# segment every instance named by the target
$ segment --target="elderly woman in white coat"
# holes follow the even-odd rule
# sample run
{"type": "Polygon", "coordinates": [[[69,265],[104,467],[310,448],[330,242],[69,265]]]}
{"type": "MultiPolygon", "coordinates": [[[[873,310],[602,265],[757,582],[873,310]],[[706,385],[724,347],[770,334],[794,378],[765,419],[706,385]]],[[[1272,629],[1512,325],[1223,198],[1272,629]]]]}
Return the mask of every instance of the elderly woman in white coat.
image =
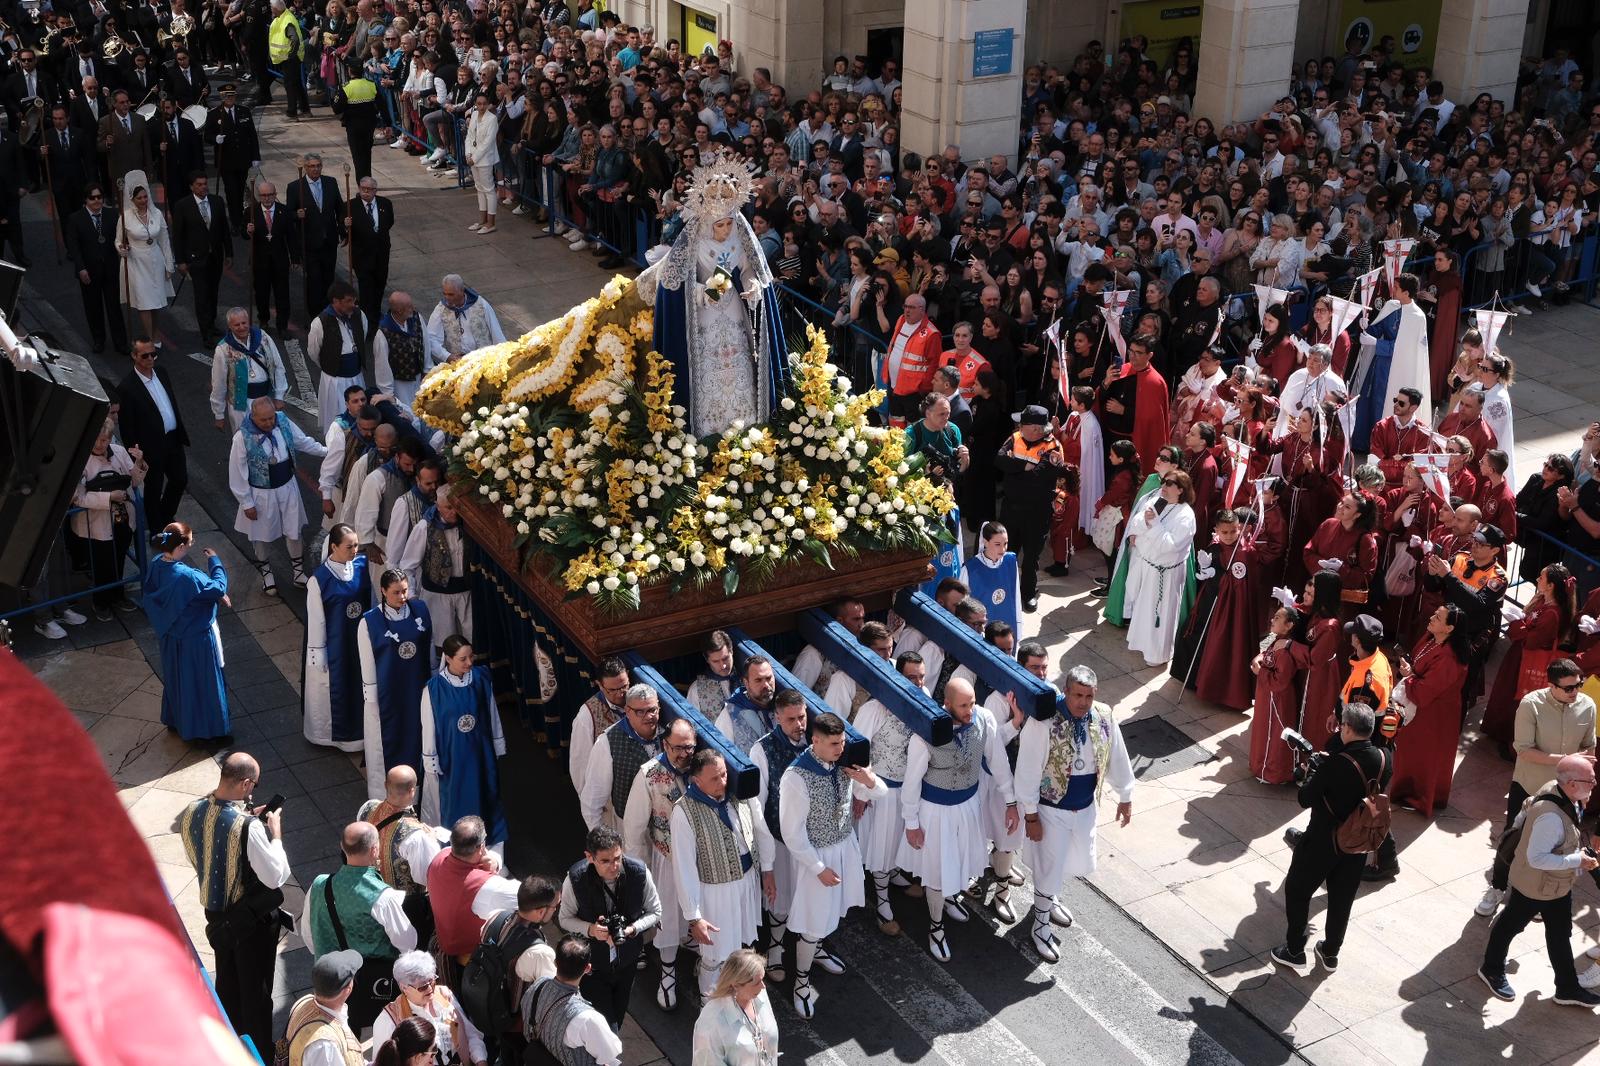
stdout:
{"type": "MultiPolygon", "coordinates": [[[[95,441],[70,504],[77,509],[69,520],[70,532],[86,549],[92,586],[98,587],[122,578],[127,551],[133,540],[135,520],[132,499],[135,491],[141,488],[148,468],[141,455],[131,453],[113,439],[114,423],[107,418],[95,441]]],[[[101,621],[111,620],[111,608],[126,612],[137,611],[137,605],[126,597],[124,586],[119,585],[93,593],[93,613],[101,621]]]]}
{"type": "Polygon", "coordinates": [[[724,963],[715,989],[705,1001],[694,1026],[693,1037],[692,1066],[775,1066],[779,1057],[779,1031],[765,988],[766,963],[759,953],[750,949],[739,949],[724,963]]]}
{"type": "Polygon", "coordinates": [[[481,219],[468,229],[481,235],[493,233],[496,228],[496,215],[498,203],[494,174],[499,161],[498,142],[499,119],[488,94],[480,93],[475,98],[465,135],[464,152],[467,165],[471,168],[481,219]]]}
{"type": "Polygon", "coordinates": [[[1192,507],[1193,489],[1187,472],[1175,470],[1162,475],[1159,492],[1128,517],[1125,539],[1131,553],[1123,610],[1128,618],[1128,649],[1142,653],[1149,667],[1165,664],[1172,658],[1176,633],[1182,618],[1186,567],[1197,524],[1192,507]]]}

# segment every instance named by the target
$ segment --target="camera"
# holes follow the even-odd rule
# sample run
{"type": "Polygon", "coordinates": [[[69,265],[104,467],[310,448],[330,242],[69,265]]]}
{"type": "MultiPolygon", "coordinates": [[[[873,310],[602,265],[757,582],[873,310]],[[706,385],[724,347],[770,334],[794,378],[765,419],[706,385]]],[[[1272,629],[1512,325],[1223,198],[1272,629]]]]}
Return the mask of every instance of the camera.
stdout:
{"type": "Polygon", "coordinates": [[[1326,753],[1317,750],[1307,738],[1294,729],[1286,727],[1282,730],[1281,739],[1294,751],[1296,764],[1293,774],[1296,783],[1301,783],[1310,775],[1319,769],[1327,757],[1326,753]]]}
{"type": "Polygon", "coordinates": [[[599,920],[606,928],[613,944],[621,943],[625,936],[625,931],[629,924],[624,916],[614,913],[605,915],[599,920]]]}

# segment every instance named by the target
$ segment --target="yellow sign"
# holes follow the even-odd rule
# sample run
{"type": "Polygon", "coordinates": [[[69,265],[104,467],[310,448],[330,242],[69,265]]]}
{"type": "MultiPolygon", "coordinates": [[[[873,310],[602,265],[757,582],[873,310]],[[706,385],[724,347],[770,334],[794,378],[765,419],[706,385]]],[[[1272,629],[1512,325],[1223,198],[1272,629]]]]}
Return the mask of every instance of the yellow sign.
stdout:
{"type": "Polygon", "coordinates": [[[1123,39],[1140,34],[1147,38],[1146,57],[1154,61],[1161,70],[1167,69],[1180,38],[1188,38],[1194,58],[1198,58],[1203,0],[1131,0],[1123,5],[1119,36],[1123,39]]]}
{"type": "Polygon", "coordinates": [[[1432,65],[1436,47],[1442,0],[1342,0],[1338,45],[1343,45],[1354,34],[1362,51],[1370,50],[1386,36],[1394,39],[1393,57],[1407,68],[1432,65]]]}

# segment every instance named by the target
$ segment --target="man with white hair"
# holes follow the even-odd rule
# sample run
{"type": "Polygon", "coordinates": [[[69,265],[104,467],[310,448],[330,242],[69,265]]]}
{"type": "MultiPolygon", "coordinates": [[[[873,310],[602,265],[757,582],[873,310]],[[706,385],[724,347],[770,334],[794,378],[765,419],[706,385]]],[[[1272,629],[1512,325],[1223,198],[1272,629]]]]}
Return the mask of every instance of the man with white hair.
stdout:
{"type": "Polygon", "coordinates": [[[622,830],[625,854],[650,868],[661,901],[662,915],[655,939],[660,959],[660,977],[656,996],[659,1007],[668,1011],[676,1008],[676,958],[684,933],[684,918],[678,904],[677,882],[670,818],[687,785],[690,761],[695,754],[697,735],[690,721],[678,717],[664,731],[661,754],[645,763],[632,780],[622,830]]]}
{"type": "Polygon", "coordinates": [[[379,320],[372,347],[375,380],[380,391],[393,394],[400,406],[410,409],[422,380],[433,367],[445,361],[447,357],[434,336],[426,330],[410,295],[397,289],[389,297],[387,313],[379,320]]]}
{"type": "Polygon", "coordinates": [[[1305,354],[1306,365],[1296,370],[1290,375],[1282,389],[1278,420],[1274,435],[1280,437],[1288,433],[1292,421],[1302,410],[1315,410],[1326,400],[1342,401],[1348,397],[1348,391],[1342,378],[1331,370],[1332,350],[1328,345],[1312,345],[1305,354]]]}
{"type": "Polygon", "coordinates": [[[276,596],[276,582],[266,559],[269,545],[282,537],[286,542],[294,585],[303,589],[308,581],[303,569],[301,531],[307,522],[297,481],[294,457],[296,450],[320,458],[326,455],[326,447],[300,430],[265,396],[251,401],[250,418],[234,435],[229,458],[229,486],[239,505],[234,529],[250,539],[265,593],[276,596]]]}
{"type": "Polygon", "coordinates": [[[1066,711],[1044,720],[1030,718],[1023,726],[1013,784],[1025,825],[1024,852],[1035,883],[1032,944],[1046,962],[1059,962],[1060,955],[1050,923],[1069,926],[1073,916],[1055,899],[1067,876],[1086,877],[1096,868],[1095,840],[1098,802],[1102,789],[1109,785],[1117,797],[1116,819],[1125,827],[1131,819],[1134,776],[1121,731],[1108,706],[1094,700],[1098,681],[1093,671],[1082,665],[1071,668],[1066,675],[1066,711]]]}
{"type": "Polygon", "coordinates": [[[251,324],[248,309],[235,306],[226,312],[227,330],[213,352],[211,375],[211,407],[217,429],[235,432],[241,427],[253,399],[264,398],[272,401],[276,410],[282,411],[288,387],[284,362],[275,341],[262,329],[251,324]]]}
{"type": "Polygon", "coordinates": [[[626,691],[623,716],[598,737],[589,753],[580,801],[580,809],[586,826],[591,830],[603,823],[617,829],[624,823],[631,787],[639,770],[662,751],[659,696],[653,686],[635,682],[626,691]]]}
{"type": "Polygon", "coordinates": [[[441,281],[442,298],[430,314],[427,325],[427,333],[434,348],[442,353],[445,360],[452,361],[478,348],[504,342],[506,338],[496,315],[489,302],[467,286],[459,274],[448,274],[441,281]]]}
{"type": "Polygon", "coordinates": [[[435,960],[429,952],[414,950],[401,954],[394,962],[392,974],[400,994],[379,1013],[373,1024],[371,1046],[376,1049],[391,1037],[399,1023],[412,1016],[423,1017],[433,1026],[436,1061],[458,1062],[466,1066],[481,1066],[489,1061],[483,1034],[463,1010],[454,992],[439,980],[435,960]]]}

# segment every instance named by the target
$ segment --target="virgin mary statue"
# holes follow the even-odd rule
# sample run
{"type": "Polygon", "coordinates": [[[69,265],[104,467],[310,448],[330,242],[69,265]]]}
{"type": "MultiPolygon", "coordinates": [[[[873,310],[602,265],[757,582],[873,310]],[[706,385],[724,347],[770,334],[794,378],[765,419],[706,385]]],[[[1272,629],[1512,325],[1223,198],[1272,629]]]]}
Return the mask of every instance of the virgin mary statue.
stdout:
{"type": "Polygon", "coordinates": [[[685,408],[690,431],[697,437],[720,434],[738,422],[746,426],[766,421],[787,380],[785,350],[774,281],[755,236],[741,209],[751,195],[752,179],[745,167],[735,160],[725,159],[697,168],[683,206],[685,224],[665,256],[655,267],[654,342],[657,351],[670,359],[675,375],[674,401],[685,408]]]}

